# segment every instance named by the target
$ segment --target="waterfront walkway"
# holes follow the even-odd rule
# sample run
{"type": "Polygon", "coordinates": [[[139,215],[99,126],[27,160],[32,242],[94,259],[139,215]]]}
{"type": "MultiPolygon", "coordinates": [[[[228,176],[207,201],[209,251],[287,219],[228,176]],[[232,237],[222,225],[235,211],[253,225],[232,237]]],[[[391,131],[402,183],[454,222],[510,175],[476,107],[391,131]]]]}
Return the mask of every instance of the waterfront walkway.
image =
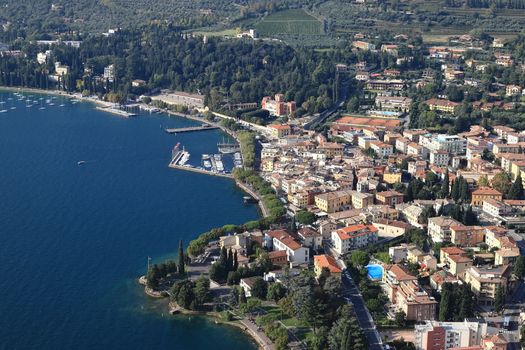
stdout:
{"type": "Polygon", "coordinates": [[[247,318],[243,318],[240,322],[245,328],[246,331],[256,340],[260,347],[264,350],[276,350],[276,347],[268,336],[253,322],[247,318]]]}
{"type": "Polygon", "coordinates": [[[262,200],[256,192],[249,187],[243,183],[239,181],[236,181],[237,186],[247,193],[255,199],[257,200],[262,213],[264,218],[270,216],[269,210],[268,209],[262,200]]]}

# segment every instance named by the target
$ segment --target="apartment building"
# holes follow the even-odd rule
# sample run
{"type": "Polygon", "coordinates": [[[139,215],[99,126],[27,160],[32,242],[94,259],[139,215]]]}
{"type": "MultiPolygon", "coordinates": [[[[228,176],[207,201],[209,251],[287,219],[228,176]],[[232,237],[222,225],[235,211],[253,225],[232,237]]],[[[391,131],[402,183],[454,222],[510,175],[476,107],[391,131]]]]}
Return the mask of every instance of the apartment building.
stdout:
{"type": "Polygon", "coordinates": [[[362,248],[377,242],[378,236],[376,227],[372,225],[357,224],[333,231],[331,235],[331,240],[335,251],[339,254],[345,254],[354,249],[362,248]]]}
{"type": "Polygon", "coordinates": [[[482,306],[493,306],[497,289],[499,285],[508,291],[508,281],[511,274],[511,269],[509,265],[502,265],[497,267],[487,266],[477,267],[479,266],[471,266],[465,273],[465,282],[470,284],[472,290],[477,297],[478,304],[482,306]]]}
{"type": "Polygon", "coordinates": [[[348,190],[341,190],[339,191],[329,192],[321,194],[315,196],[315,205],[322,211],[326,213],[332,213],[340,211],[352,203],[352,191],[348,190]]]}
{"type": "Polygon", "coordinates": [[[288,116],[296,111],[296,105],[295,101],[286,102],[283,94],[276,94],[274,98],[267,96],[263,97],[261,104],[261,108],[268,111],[271,115],[280,116],[288,116]]]}
{"type": "Polygon", "coordinates": [[[433,217],[428,219],[428,233],[434,243],[443,242],[451,242],[451,233],[450,226],[457,226],[462,224],[454,219],[450,217],[439,216],[441,217],[433,217]]]}
{"type": "Polygon", "coordinates": [[[415,339],[414,343],[417,350],[443,350],[461,348],[465,348],[480,345],[483,338],[487,335],[488,329],[487,323],[481,319],[467,319],[463,322],[442,322],[426,320],[424,324],[416,324],[415,329],[415,339]]]}
{"type": "Polygon", "coordinates": [[[286,251],[289,262],[293,264],[309,264],[309,249],[305,247],[284,230],[273,230],[275,231],[270,231],[265,235],[270,239],[271,245],[271,249],[279,251],[286,251]]]}
{"type": "Polygon", "coordinates": [[[502,193],[492,188],[488,187],[479,187],[479,188],[475,190],[471,193],[472,198],[471,202],[473,206],[482,206],[484,201],[488,199],[494,199],[500,201],[502,201],[503,197],[502,193]]]}
{"type": "Polygon", "coordinates": [[[480,226],[473,226],[458,225],[450,227],[451,233],[451,242],[458,246],[463,247],[472,247],[484,242],[485,228],[480,226]]]}
{"type": "Polygon", "coordinates": [[[393,207],[398,204],[403,203],[404,198],[403,194],[400,193],[395,191],[384,191],[382,192],[377,192],[376,195],[376,199],[379,204],[387,205],[393,207]]]}

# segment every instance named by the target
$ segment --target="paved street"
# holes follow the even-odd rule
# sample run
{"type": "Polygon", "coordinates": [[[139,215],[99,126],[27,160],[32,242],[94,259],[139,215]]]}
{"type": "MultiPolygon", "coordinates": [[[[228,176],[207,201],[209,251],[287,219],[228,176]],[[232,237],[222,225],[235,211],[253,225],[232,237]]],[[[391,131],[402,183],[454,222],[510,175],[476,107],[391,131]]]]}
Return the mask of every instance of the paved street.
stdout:
{"type": "Polygon", "coordinates": [[[363,299],[358,289],[355,285],[347,271],[342,276],[342,280],[344,288],[344,297],[352,304],[355,311],[358,322],[364,333],[367,339],[370,350],[382,350],[383,348],[380,336],[377,330],[372,317],[366,307],[363,299]]]}

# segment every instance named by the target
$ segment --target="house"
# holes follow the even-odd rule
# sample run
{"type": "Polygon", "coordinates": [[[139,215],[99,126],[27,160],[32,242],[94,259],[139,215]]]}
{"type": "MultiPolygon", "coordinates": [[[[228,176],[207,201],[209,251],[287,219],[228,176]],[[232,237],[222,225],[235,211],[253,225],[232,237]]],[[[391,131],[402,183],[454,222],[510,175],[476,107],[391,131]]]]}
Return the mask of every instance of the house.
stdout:
{"type": "Polygon", "coordinates": [[[320,277],[323,268],[327,268],[330,271],[331,275],[340,276],[342,271],[338,265],[336,259],[331,256],[324,254],[320,255],[314,255],[314,270],[316,277],[320,277]]]}
{"type": "Polygon", "coordinates": [[[496,266],[503,265],[513,265],[516,261],[519,256],[520,256],[520,252],[518,247],[504,247],[494,252],[494,263],[496,266]]]}
{"type": "Polygon", "coordinates": [[[412,99],[407,97],[387,96],[377,96],[375,100],[375,106],[382,110],[392,111],[409,112],[412,104],[412,99]]]}
{"type": "Polygon", "coordinates": [[[354,249],[362,248],[377,242],[378,236],[376,227],[372,225],[356,224],[333,231],[331,235],[331,240],[335,251],[339,254],[345,254],[354,249]]]}
{"type": "Polygon", "coordinates": [[[522,91],[522,87],[518,85],[509,84],[511,85],[506,85],[506,96],[510,97],[513,96],[517,95],[521,95],[522,91]]]}
{"type": "Polygon", "coordinates": [[[378,156],[382,158],[387,157],[393,153],[393,146],[389,144],[384,143],[380,141],[371,141],[370,144],[370,148],[374,150],[374,151],[378,156]]]}
{"type": "Polygon", "coordinates": [[[270,260],[273,265],[280,266],[287,266],[288,264],[288,256],[286,251],[282,250],[280,251],[272,251],[268,253],[269,260],[270,260]]]}
{"type": "Polygon", "coordinates": [[[323,238],[321,234],[315,230],[309,227],[302,227],[297,233],[302,242],[303,246],[311,248],[315,250],[318,250],[322,245],[322,238],[323,238]]]}
{"type": "Polygon", "coordinates": [[[471,202],[473,206],[481,206],[483,205],[483,201],[487,199],[495,199],[501,201],[502,201],[503,197],[502,193],[492,188],[488,187],[479,187],[479,188],[472,192],[472,200],[471,202]]]}
{"type": "Polygon", "coordinates": [[[246,297],[250,297],[252,296],[251,294],[252,288],[256,280],[260,278],[261,277],[255,277],[241,278],[240,281],[239,285],[244,291],[246,297]]]}
{"type": "Polygon", "coordinates": [[[402,235],[410,228],[410,224],[400,221],[384,219],[373,221],[373,225],[378,229],[378,237],[386,237],[391,238],[398,237],[402,235]]]}
{"type": "Polygon", "coordinates": [[[397,204],[403,203],[404,198],[403,194],[400,193],[395,191],[384,191],[382,192],[377,192],[375,197],[378,202],[378,203],[386,205],[393,207],[397,204]]]}
{"type": "Polygon", "coordinates": [[[303,247],[300,243],[284,230],[273,230],[275,231],[270,231],[265,235],[271,239],[271,247],[275,250],[279,250],[286,251],[289,262],[295,265],[300,264],[309,264],[309,248],[303,247]]]}

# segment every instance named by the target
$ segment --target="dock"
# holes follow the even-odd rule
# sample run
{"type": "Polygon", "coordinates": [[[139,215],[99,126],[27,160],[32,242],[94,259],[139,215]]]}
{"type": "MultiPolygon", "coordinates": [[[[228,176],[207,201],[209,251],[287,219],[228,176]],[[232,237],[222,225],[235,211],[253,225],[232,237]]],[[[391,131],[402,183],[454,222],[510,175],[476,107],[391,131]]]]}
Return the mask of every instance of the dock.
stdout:
{"type": "Polygon", "coordinates": [[[110,107],[99,107],[101,106],[95,108],[98,110],[99,110],[111,113],[117,115],[125,117],[131,117],[136,116],[136,114],[119,109],[110,107]]]}
{"type": "Polygon", "coordinates": [[[221,177],[228,178],[233,178],[233,175],[228,173],[220,173],[198,168],[187,166],[189,165],[178,165],[170,162],[169,166],[170,168],[175,169],[184,170],[198,173],[203,174],[221,177]]]}
{"type": "Polygon", "coordinates": [[[206,124],[204,124],[204,125],[192,127],[176,128],[166,128],[165,131],[170,134],[174,134],[181,133],[190,132],[203,131],[210,130],[219,129],[219,127],[206,124]]]}

